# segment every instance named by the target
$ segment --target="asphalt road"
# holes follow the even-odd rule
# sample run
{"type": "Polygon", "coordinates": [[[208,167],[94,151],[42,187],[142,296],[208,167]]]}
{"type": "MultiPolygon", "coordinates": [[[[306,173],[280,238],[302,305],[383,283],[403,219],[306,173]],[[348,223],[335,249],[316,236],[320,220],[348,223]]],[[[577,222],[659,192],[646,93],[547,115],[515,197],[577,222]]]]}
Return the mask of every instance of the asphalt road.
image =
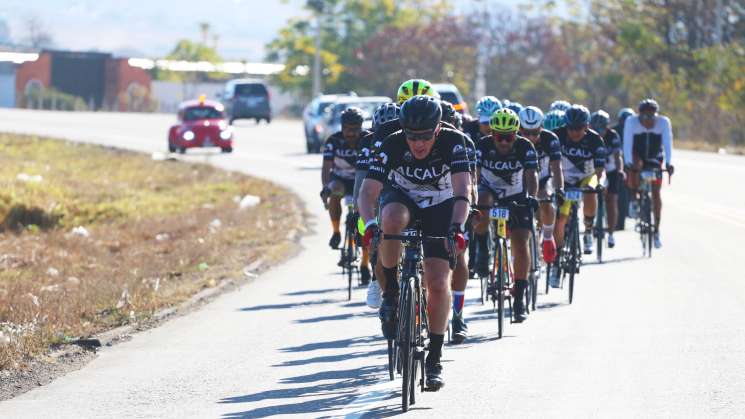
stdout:
{"type": "MultiPolygon", "coordinates": [[[[632,232],[618,233],[616,248],[608,252],[605,265],[587,265],[577,280],[574,305],[567,305],[565,292],[539,296],[539,309],[522,325],[507,325],[505,338],[496,340],[496,320],[490,306],[479,305],[476,280],[470,284],[466,310],[472,336],[465,345],[444,349],[446,387],[441,392],[421,394],[409,417],[625,417],[743,417],[745,410],[745,286],[738,258],[745,234],[745,158],[680,151],[674,155],[677,172],[671,185],[664,185],[663,248],[650,260],[641,258],[640,242],[632,232]]],[[[305,199],[317,232],[302,239],[303,253],[237,291],[224,295],[200,310],[133,337],[131,341],[104,350],[85,368],[0,405],[0,417],[28,418],[155,417],[379,417],[400,414],[399,381],[387,382],[385,347],[375,313],[364,306],[365,289],[356,289],[351,303],[346,301],[346,284],[335,265],[338,256],[325,246],[331,231],[318,199],[320,156],[305,154],[301,124],[279,120],[269,126],[238,122],[236,152],[230,156],[196,151],[187,158],[268,178],[289,186],[305,199]]],[[[0,131],[28,132],[151,152],[165,149],[167,127],[174,117],[161,115],[57,113],[0,110],[0,131]]]]}

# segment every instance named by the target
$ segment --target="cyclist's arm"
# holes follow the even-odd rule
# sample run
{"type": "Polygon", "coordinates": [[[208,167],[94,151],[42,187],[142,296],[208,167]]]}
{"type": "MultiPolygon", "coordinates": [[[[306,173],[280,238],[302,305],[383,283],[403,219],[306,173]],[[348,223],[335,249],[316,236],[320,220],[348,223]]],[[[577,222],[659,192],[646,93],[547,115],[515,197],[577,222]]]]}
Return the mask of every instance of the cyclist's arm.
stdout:
{"type": "Polygon", "coordinates": [[[673,149],[673,135],[670,120],[666,117],[658,117],[664,122],[664,126],[662,132],[662,137],[664,148],[665,157],[665,161],[666,165],[671,165],[672,147],[673,149]]]}
{"type": "Polygon", "coordinates": [[[550,161],[549,165],[552,175],[552,180],[554,189],[563,189],[564,185],[564,181],[562,165],[562,161],[560,160],[550,161]]]}
{"type": "Polygon", "coordinates": [[[536,169],[525,169],[523,175],[525,180],[525,184],[526,190],[529,196],[535,197],[538,191],[538,175],[536,169]]]}
{"type": "Polygon", "coordinates": [[[375,204],[383,188],[383,183],[375,179],[368,178],[363,181],[359,192],[358,205],[359,212],[362,219],[366,222],[375,218],[375,204]]]}
{"type": "MultiPolygon", "coordinates": [[[[453,190],[453,195],[456,197],[467,197],[471,196],[471,181],[469,171],[464,171],[451,174],[451,179],[453,190]]],[[[459,199],[454,202],[451,224],[455,224],[464,225],[470,210],[468,202],[459,199]]]]}
{"type": "Polygon", "coordinates": [[[329,184],[331,176],[331,172],[333,168],[333,161],[324,159],[321,172],[322,182],[322,187],[326,187],[329,184]]]}
{"type": "Polygon", "coordinates": [[[632,153],[633,149],[633,134],[632,122],[636,118],[633,116],[629,116],[625,121],[623,131],[623,155],[624,163],[630,167],[633,163],[632,153]]]}
{"type": "Polygon", "coordinates": [[[367,170],[356,170],[355,175],[355,180],[353,192],[353,198],[356,205],[357,203],[361,186],[367,174],[367,170]]]}

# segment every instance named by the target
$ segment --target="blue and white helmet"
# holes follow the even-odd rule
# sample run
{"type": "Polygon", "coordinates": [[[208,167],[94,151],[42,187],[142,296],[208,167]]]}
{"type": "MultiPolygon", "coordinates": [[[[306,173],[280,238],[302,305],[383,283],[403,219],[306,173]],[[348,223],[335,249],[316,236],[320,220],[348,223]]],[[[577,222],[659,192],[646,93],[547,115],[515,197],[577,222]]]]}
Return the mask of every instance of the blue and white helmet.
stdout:
{"type": "Polygon", "coordinates": [[[544,118],[544,114],[538,107],[532,106],[528,106],[523,109],[519,112],[520,124],[521,128],[530,129],[534,129],[541,128],[543,123],[544,118]]]}
{"type": "Polygon", "coordinates": [[[552,102],[550,106],[550,110],[559,110],[565,112],[572,106],[568,101],[562,100],[558,100],[553,102],[552,102]]]}
{"type": "Polygon", "coordinates": [[[553,110],[548,112],[545,116],[543,124],[545,129],[552,131],[554,131],[559,128],[565,125],[564,112],[557,110],[553,110]]]}
{"type": "Polygon", "coordinates": [[[511,102],[508,104],[503,106],[505,107],[512,110],[517,114],[519,115],[519,114],[523,109],[524,108],[522,104],[518,102],[511,102]]]}
{"type": "Polygon", "coordinates": [[[377,108],[373,115],[373,129],[388,122],[398,119],[400,112],[400,108],[397,104],[393,103],[385,103],[377,108]]]}
{"type": "Polygon", "coordinates": [[[479,122],[482,123],[488,124],[491,116],[496,111],[502,108],[502,103],[496,97],[492,96],[485,96],[478,101],[476,105],[476,111],[479,117],[479,122]]]}

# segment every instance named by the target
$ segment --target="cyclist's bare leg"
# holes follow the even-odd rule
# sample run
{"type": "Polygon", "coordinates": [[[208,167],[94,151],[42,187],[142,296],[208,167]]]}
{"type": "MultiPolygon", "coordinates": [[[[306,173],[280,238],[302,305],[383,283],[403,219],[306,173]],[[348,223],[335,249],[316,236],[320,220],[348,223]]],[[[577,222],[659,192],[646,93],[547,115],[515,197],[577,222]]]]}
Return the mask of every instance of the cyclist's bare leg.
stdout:
{"type": "Polygon", "coordinates": [[[427,301],[430,329],[433,334],[443,334],[446,332],[451,303],[450,300],[450,277],[451,272],[447,260],[440,258],[433,258],[432,257],[424,259],[424,280],[426,284],[427,292],[427,301]]]}
{"type": "Polygon", "coordinates": [[[655,231],[659,231],[660,220],[661,216],[662,203],[661,198],[661,185],[657,183],[653,183],[652,188],[652,194],[654,217],[654,221],[655,231]]]}
{"type": "Polygon", "coordinates": [[[607,230],[611,235],[614,231],[617,222],[618,214],[618,195],[614,193],[606,193],[607,219],[607,230]]]}
{"type": "Polygon", "coordinates": [[[590,193],[585,193],[583,197],[583,205],[584,223],[586,231],[592,228],[597,209],[597,195],[590,193]]]}
{"type": "Polygon", "coordinates": [[[510,235],[512,254],[514,260],[513,265],[515,280],[527,279],[531,263],[529,240],[530,232],[529,230],[520,228],[511,230],[510,235]]]}
{"type": "MultiPolygon", "coordinates": [[[[556,208],[552,202],[541,202],[539,209],[539,221],[543,227],[549,226],[553,227],[556,217],[556,208]]],[[[541,188],[537,195],[538,199],[548,199],[548,194],[546,188],[541,188]]]]}
{"type": "Polygon", "coordinates": [[[468,271],[468,264],[466,258],[466,252],[461,252],[457,258],[457,263],[455,268],[453,272],[451,285],[452,291],[456,292],[462,292],[466,290],[469,272],[468,271]]]}
{"type": "Polygon", "coordinates": [[[343,183],[333,180],[329,184],[329,189],[332,191],[328,201],[328,209],[334,232],[336,233],[340,232],[340,221],[342,213],[341,202],[345,191],[343,183]]]}
{"type": "Polygon", "coordinates": [[[556,221],[556,227],[555,225],[554,235],[558,249],[562,249],[564,242],[565,227],[568,220],[568,216],[563,214],[559,214],[556,221]]]}
{"type": "MultiPolygon", "coordinates": [[[[480,210],[479,216],[474,219],[474,230],[477,235],[481,235],[486,234],[488,229],[488,225],[490,220],[488,210],[480,210]]],[[[491,207],[493,204],[493,199],[490,193],[480,193],[478,199],[478,206],[487,206],[491,207]]]]}
{"type": "MultiPolygon", "coordinates": [[[[389,279],[397,280],[394,278],[387,278],[384,271],[397,268],[401,251],[401,242],[396,240],[381,240],[379,245],[378,256],[378,260],[381,265],[381,273],[378,277],[379,284],[381,289],[385,290],[389,288],[394,289],[398,284],[388,284],[389,279]]],[[[384,234],[400,234],[406,227],[409,223],[410,215],[407,207],[399,203],[393,202],[388,204],[382,209],[381,218],[382,223],[381,227],[384,234]]]]}

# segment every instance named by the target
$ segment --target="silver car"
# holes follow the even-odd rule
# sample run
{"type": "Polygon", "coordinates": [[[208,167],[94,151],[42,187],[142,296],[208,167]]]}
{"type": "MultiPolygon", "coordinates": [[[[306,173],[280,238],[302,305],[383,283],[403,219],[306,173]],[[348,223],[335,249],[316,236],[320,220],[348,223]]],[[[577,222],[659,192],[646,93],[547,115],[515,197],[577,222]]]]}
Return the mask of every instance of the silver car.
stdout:
{"type": "Polygon", "coordinates": [[[390,97],[378,96],[372,96],[370,97],[348,97],[340,98],[332,105],[327,107],[322,117],[319,122],[320,128],[319,137],[325,141],[330,135],[341,130],[341,113],[346,109],[350,107],[356,107],[361,108],[365,115],[365,119],[363,123],[363,129],[372,129],[372,117],[375,111],[380,105],[391,102],[390,97]]]}
{"type": "Polygon", "coordinates": [[[312,100],[305,108],[303,112],[304,129],[306,141],[306,149],[308,153],[319,153],[324,140],[320,135],[322,128],[320,121],[325,110],[341,98],[351,96],[349,95],[340,95],[321,95],[312,100]]]}

